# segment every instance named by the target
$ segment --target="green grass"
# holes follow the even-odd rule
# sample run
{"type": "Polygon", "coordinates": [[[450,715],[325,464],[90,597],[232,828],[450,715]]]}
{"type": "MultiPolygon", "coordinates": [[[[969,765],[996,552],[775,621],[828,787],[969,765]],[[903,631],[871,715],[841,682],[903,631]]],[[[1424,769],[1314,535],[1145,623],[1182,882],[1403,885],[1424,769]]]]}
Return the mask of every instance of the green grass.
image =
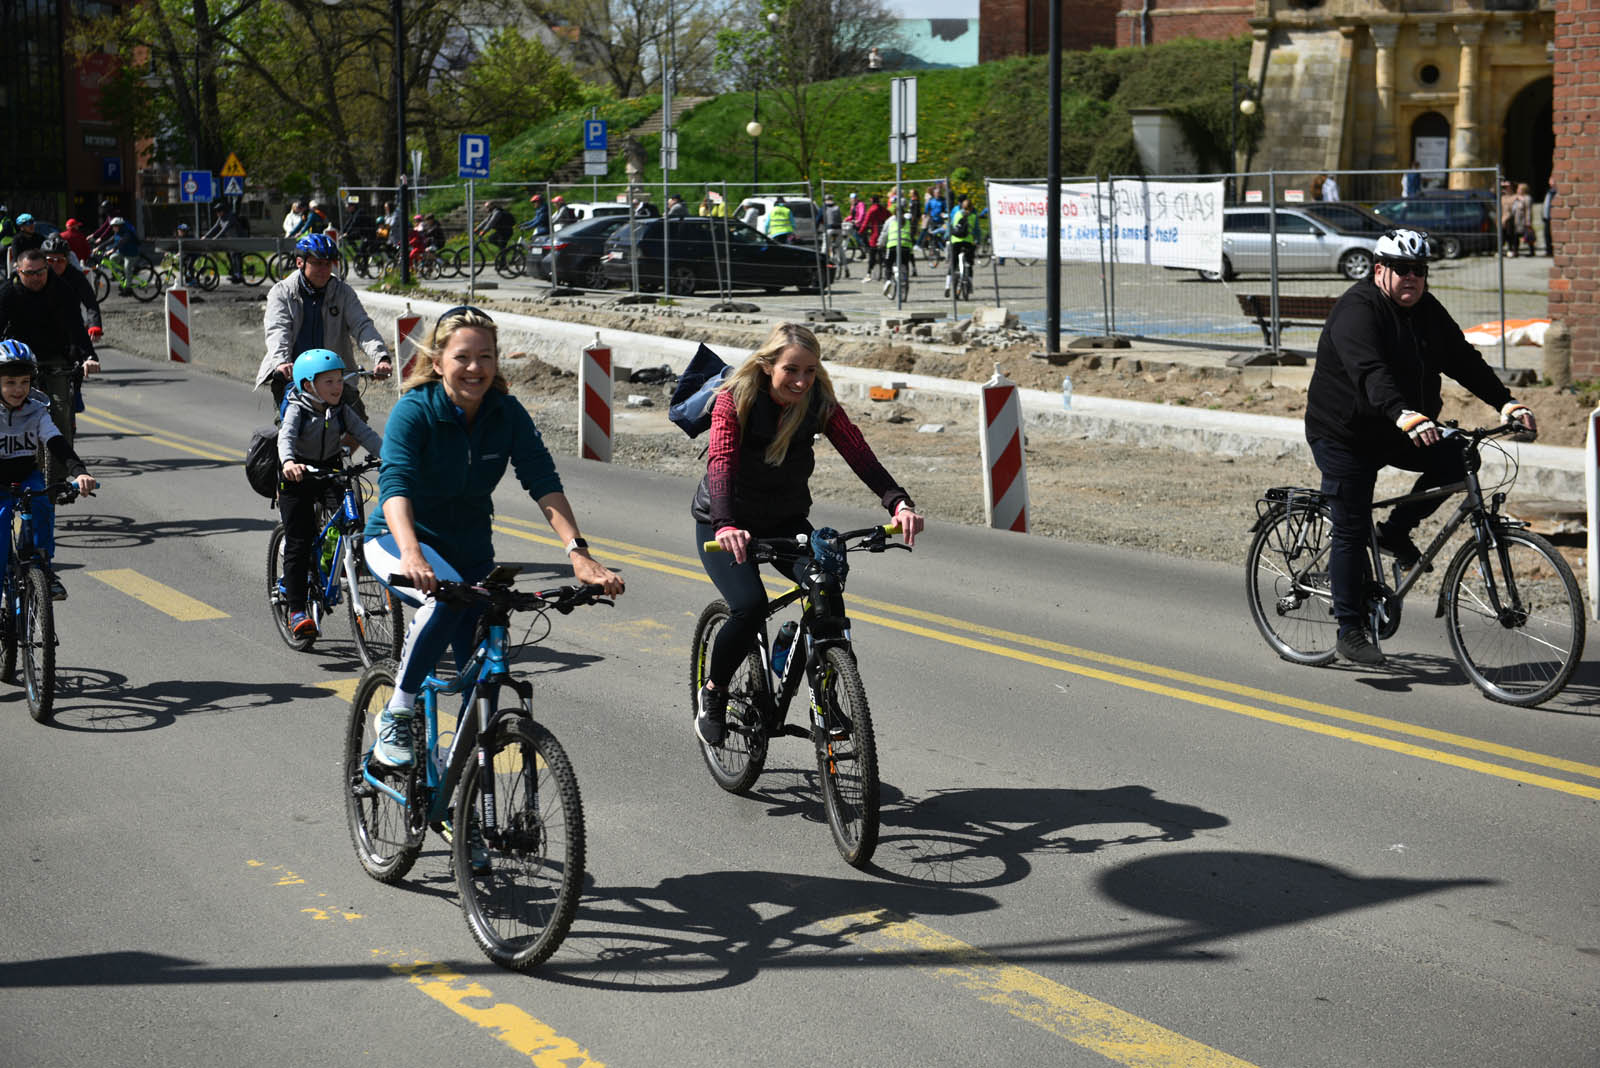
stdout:
{"type": "MultiPolygon", "coordinates": [[[[1181,41],[1158,47],[1068,53],[1063,60],[1062,174],[1140,174],[1129,121],[1130,107],[1167,107],[1183,126],[1205,169],[1226,167],[1233,103],[1230,77],[1248,66],[1249,40],[1243,37],[1228,41],[1181,41]]],[[[957,191],[981,191],[984,178],[1044,177],[1048,105],[1046,58],[1034,55],[962,69],[918,72],[918,163],[905,168],[905,181],[923,186],[950,176],[957,191]]],[[[891,72],[849,77],[809,88],[813,107],[826,109],[821,149],[814,154],[809,176],[848,191],[851,183],[894,179],[888,148],[891,72]]],[[[705,186],[728,181],[728,195],[736,201],[748,193],[753,170],[752,140],[744,128],[754,115],[755,95],[736,91],[705,102],[679,120],[679,165],[671,183],[693,207],[705,186]]],[[[493,151],[491,182],[538,183],[582,151],[582,123],[591,113],[587,104],[545,119],[493,151]]],[[[795,159],[797,139],[781,105],[782,92],[768,89],[760,95],[760,176],[763,186],[804,180],[795,159]]],[[[598,101],[599,117],[609,120],[610,167],[602,182],[625,183],[624,137],[659,108],[658,96],[598,101]]],[[[645,162],[642,181],[660,201],[659,136],[640,137],[645,162]]],[[[460,203],[460,192],[432,193],[422,210],[443,210],[460,203]]],[[[1240,121],[1241,144],[1258,136],[1260,116],[1240,121]]],[[[526,218],[525,197],[512,197],[513,214],[526,218]]]]}

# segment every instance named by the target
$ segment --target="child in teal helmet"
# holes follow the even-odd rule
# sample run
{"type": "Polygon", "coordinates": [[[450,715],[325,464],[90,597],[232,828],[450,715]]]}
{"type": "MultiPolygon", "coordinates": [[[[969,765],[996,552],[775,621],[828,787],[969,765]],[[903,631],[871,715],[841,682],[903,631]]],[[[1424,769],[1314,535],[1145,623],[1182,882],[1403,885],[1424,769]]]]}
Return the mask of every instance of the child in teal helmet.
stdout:
{"type": "Polygon", "coordinates": [[[304,351],[293,363],[293,383],[287,396],[277,442],[282,474],[277,497],[285,533],[283,575],[285,603],[292,607],[288,625],[296,638],[316,637],[316,622],[305,612],[311,557],[317,532],[318,502],[329,495],[331,507],[338,507],[339,486],[309,471],[307,467],[339,468],[346,435],[350,435],[374,457],[381,453],[381,437],[343,400],[345,369],[340,355],[326,348],[304,351]]]}

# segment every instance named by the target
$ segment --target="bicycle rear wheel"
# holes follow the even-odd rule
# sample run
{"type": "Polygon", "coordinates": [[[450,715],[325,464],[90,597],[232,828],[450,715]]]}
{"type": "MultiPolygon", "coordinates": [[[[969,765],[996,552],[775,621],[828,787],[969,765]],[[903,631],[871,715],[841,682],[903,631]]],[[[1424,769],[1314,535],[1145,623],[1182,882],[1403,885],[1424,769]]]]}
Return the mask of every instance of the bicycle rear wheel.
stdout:
{"type": "Polygon", "coordinates": [[[369,667],[377,661],[385,658],[398,660],[401,654],[406,628],[402,604],[369,570],[360,554],[359,542],[353,540],[347,550],[355,554],[357,582],[355,591],[347,591],[346,604],[352,635],[363,664],[369,667]]]}
{"type": "MultiPolygon", "coordinates": [[[[349,711],[341,771],[344,805],[349,832],[361,866],[373,879],[390,885],[408,874],[420,853],[424,831],[413,827],[406,807],[367,781],[363,773],[376,738],[374,722],[393,694],[398,667],[394,661],[383,660],[371,667],[361,677],[349,711]]],[[[403,795],[407,795],[411,769],[389,769],[374,765],[374,774],[403,795]]]]}
{"type": "MultiPolygon", "coordinates": [[[[296,637],[289,628],[289,616],[295,611],[303,609],[312,618],[320,632],[323,616],[321,598],[312,592],[303,606],[289,604],[284,589],[284,566],[285,526],[281,522],[275,526],[269,540],[266,569],[267,584],[266,588],[268,608],[278,632],[288,646],[299,652],[309,651],[317,637],[296,637]]],[[[308,590],[315,590],[316,579],[314,574],[308,578],[308,590]]],[[[320,532],[321,521],[317,525],[320,532]]]]}
{"type": "Polygon", "coordinates": [[[150,302],[163,292],[162,280],[155,268],[147,264],[142,264],[131,271],[129,281],[131,292],[135,299],[141,302],[150,302]]]}
{"type": "Polygon", "coordinates": [[[24,569],[21,594],[23,598],[20,649],[22,655],[25,688],[30,714],[35,721],[46,724],[52,718],[56,679],[55,664],[56,636],[53,621],[53,603],[47,575],[41,565],[29,564],[24,569]]]}
{"type": "Polygon", "coordinates": [[[92,283],[97,304],[103,304],[110,294],[111,288],[111,279],[108,273],[97,266],[90,274],[90,279],[92,283]]]}
{"type": "Polygon", "coordinates": [[[483,743],[487,760],[467,763],[454,812],[452,851],[463,914],[473,938],[490,960],[507,968],[530,970],[545,960],[560,946],[574,919],[584,876],[586,840],[577,778],[561,745],[546,728],[519,714],[501,719],[483,743]],[[485,833],[481,822],[485,782],[492,782],[496,829],[485,833]]]}
{"type": "Polygon", "coordinates": [[[821,786],[830,829],[841,856],[854,867],[864,867],[873,856],[879,832],[879,777],[874,735],[865,691],[853,653],[849,649],[834,646],[824,649],[820,685],[815,697],[821,721],[812,726],[821,786]]]}
{"type": "Polygon", "coordinates": [[[1495,534],[1499,544],[1488,552],[1487,569],[1479,556],[1476,539],[1465,543],[1450,563],[1444,582],[1447,633],[1454,655],[1469,678],[1489,699],[1517,706],[1537,705],[1559,694],[1572,675],[1583,652],[1586,627],[1581,591],[1566,561],[1543,537],[1524,530],[1502,529],[1495,534]]]}
{"type": "Polygon", "coordinates": [[[192,272],[195,284],[205,291],[213,291],[219,287],[221,273],[217,264],[210,256],[203,256],[196,259],[194,263],[192,272]]]}
{"type": "Polygon", "coordinates": [[[1281,657],[1295,663],[1315,666],[1330,663],[1336,653],[1337,621],[1333,614],[1328,559],[1331,548],[1331,518],[1325,510],[1304,503],[1266,517],[1247,551],[1246,568],[1247,597],[1252,617],[1265,640],[1281,657]]]}
{"type": "MultiPolygon", "coordinates": [[[[696,740],[711,776],[720,787],[730,792],[741,792],[748,789],[762,773],[768,750],[763,711],[770,702],[766,671],[757,646],[737,668],[729,682],[725,737],[720,746],[710,747],[696,740]]],[[[717,635],[730,618],[728,606],[720,599],[706,605],[697,622],[691,652],[690,677],[690,722],[697,715],[700,690],[708,676],[711,651],[717,635]]]]}
{"type": "Polygon", "coordinates": [[[245,284],[252,287],[260,285],[270,274],[270,268],[267,258],[261,253],[252,252],[243,255],[241,261],[241,275],[245,284]]]}

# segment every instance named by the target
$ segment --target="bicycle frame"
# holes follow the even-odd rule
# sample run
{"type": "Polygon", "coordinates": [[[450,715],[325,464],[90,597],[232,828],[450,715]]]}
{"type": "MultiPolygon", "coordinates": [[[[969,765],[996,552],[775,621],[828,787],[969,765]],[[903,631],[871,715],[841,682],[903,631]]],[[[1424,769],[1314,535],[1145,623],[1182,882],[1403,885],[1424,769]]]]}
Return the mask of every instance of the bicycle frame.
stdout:
{"type": "MultiPolygon", "coordinates": [[[[814,696],[822,686],[822,651],[830,647],[853,648],[849,620],[843,605],[844,580],[841,576],[823,573],[806,583],[799,582],[769,603],[765,619],[770,619],[796,601],[802,602],[802,613],[782,676],[772,671],[770,647],[764,625],[757,633],[757,646],[766,675],[763,697],[770,701],[770,707],[763,710],[768,734],[791,733],[783,729],[791,702],[798,692],[801,673],[795,665],[801,663],[811,697],[809,703],[813,728],[821,728],[820,711],[814,696]]],[[[810,732],[795,726],[792,732],[798,736],[811,737],[810,732]]]]}

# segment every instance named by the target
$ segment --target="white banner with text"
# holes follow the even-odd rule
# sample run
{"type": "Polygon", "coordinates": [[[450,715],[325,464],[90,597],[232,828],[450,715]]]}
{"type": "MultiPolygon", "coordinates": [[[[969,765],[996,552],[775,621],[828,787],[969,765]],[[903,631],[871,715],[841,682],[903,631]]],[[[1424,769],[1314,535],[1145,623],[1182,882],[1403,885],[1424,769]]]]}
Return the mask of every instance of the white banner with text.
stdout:
{"type": "MultiPolygon", "coordinates": [[[[1124,180],[1113,183],[1075,182],[1061,185],[1060,254],[1062,261],[1099,262],[1103,256],[1123,263],[1215,271],[1221,265],[1224,183],[1220,181],[1189,182],[1124,180]]],[[[1046,185],[990,183],[986,186],[995,256],[1044,259],[1048,234],[1046,185]]]]}

